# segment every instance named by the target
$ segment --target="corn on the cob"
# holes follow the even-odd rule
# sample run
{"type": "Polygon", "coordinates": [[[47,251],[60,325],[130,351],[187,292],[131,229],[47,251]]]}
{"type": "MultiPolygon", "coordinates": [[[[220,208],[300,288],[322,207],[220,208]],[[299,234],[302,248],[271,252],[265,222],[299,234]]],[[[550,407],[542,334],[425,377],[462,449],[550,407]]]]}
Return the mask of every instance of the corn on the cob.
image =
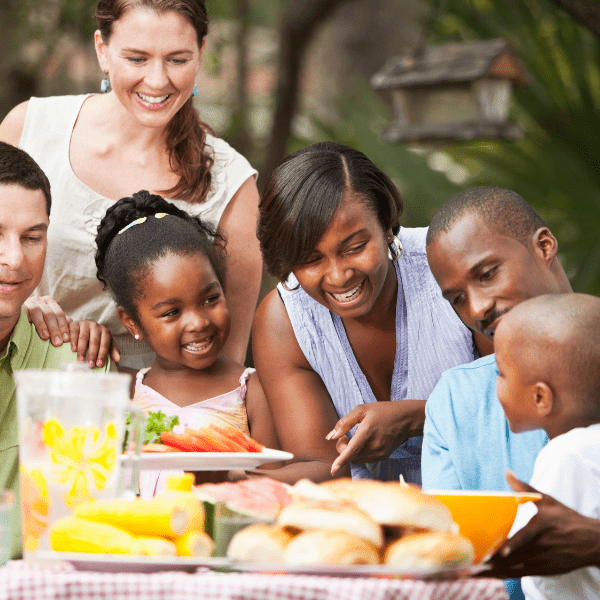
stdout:
{"type": "Polygon", "coordinates": [[[100,523],[77,517],[69,516],[57,520],[52,526],[50,532],[50,542],[53,550],[63,552],[107,553],[124,554],[137,554],[139,550],[139,544],[135,537],[123,529],[104,523],[100,523]]]}
{"type": "Polygon", "coordinates": [[[79,517],[102,523],[110,524],[126,530],[133,534],[170,537],[177,537],[183,535],[192,530],[202,529],[204,524],[203,508],[200,502],[192,493],[180,492],[166,492],[150,500],[145,500],[138,498],[131,501],[122,499],[110,500],[99,500],[82,503],[75,509],[74,514],[79,517]]]}
{"type": "MultiPolygon", "coordinates": [[[[160,502],[165,501],[172,502],[176,505],[184,509],[189,518],[189,525],[182,535],[190,531],[203,532],[205,529],[205,515],[203,503],[200,500],[194,493],[190,491],[164,490],[156,495],[152,501],[160,502]]],[[[166,537],[173,537],[170,534],[166,537]]]]}
{"type": "Polygon", "coordinates": [[[194,475],[191,473],[185,473],[182,475],[171,475],[167,476],[166,483],[166,490],[171,491],[176,491],[191,492],[194,481],[194,475]]]}
{"type": "Polygon", "coordinates": [[[137,536],[136,540],[138,544],[140,554],[154,556],[177,556],[177,550],[175,544],[171,541],[161,537],[141,536],[137,536]]]}
{"type": "Polygon", "coordinates": [[[212,554],[214,546],[213,540],[205,532],[189,532],[189,533],[174,540],[178,556],[206,557],[210,557],[212,554]]]}

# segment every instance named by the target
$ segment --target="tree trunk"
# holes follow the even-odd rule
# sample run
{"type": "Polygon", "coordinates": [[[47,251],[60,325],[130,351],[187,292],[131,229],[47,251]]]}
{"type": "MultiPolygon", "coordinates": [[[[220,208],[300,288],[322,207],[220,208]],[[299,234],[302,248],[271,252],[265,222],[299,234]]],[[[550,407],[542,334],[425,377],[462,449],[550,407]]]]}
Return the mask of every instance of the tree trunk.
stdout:
{"type": "Polygon", "coordinates": [[[306,50],[318,26],[330,16],[338,6],[351,0],[293,0],[286,3],[286,8],[283,14],[279,29],[280,44],[278,66],[278,80],[276,88],[276,102],[266,160],[261,169],[263,185],[269,174],[285,157],[293,119],[297,109],[302,65],[306,50]]]}
{"type": "Polygon", "coordinates": [[[234,105],[232,113],[232,122],[230,138],[233,146],[244,156],[251,160],[252,148],[252,142],[249,130],[249,112],[250,108],[248,99],[247,82],[249,69],[248,64],[248,41],[250,18],[250,0],[235,0],[235,16],[237,23],[237,28],[235,40],[236,52],[236,69],[237,73],[234,105]]]}
{"type": "Polygon", "coordinates": [[[600,38],[600,7],[595,0],[552,0],[555,4],[564,10],[572,17],[582,25],[592,32],[596,36],[600,38]]]}

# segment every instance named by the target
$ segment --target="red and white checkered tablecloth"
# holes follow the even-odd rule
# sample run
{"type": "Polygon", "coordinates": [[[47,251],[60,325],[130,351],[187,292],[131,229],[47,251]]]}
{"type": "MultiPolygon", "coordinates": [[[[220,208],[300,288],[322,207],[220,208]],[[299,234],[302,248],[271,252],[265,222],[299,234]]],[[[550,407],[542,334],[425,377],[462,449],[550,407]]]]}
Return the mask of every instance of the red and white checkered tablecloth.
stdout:
{"type": "Polygon", "coordinates": [[[465,579],[447,582],[426,582],[375,578],[325,577],[320,576],[235,573],[219,573],[201,569],[193,574],[174,571],[148,574],[123,572],[96,572],[76,571],[71,567],[61,568],[30,564],[24,561],[14,561],[0,568],[0,600],[241,600],[473,600],[507,600],[508,596],[502,581],[491,579],[465,579]]]}

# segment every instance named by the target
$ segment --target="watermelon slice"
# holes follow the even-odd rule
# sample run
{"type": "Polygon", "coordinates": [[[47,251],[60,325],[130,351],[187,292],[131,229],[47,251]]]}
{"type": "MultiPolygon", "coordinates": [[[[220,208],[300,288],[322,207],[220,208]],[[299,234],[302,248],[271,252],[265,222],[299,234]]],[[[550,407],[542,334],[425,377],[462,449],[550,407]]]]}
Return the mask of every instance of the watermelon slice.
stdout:
{"type": "Polygon", "coordinates": [[[250,516],[266,521],[274,521],[280,510],[291,502],[292,498],[288,493],[286,484],[264,477],[232,483],[210,484],[202,484],[193,488],[194,493],[203,501],[210,504],[223,503],[230,509],[238,513],[250,516]]]}

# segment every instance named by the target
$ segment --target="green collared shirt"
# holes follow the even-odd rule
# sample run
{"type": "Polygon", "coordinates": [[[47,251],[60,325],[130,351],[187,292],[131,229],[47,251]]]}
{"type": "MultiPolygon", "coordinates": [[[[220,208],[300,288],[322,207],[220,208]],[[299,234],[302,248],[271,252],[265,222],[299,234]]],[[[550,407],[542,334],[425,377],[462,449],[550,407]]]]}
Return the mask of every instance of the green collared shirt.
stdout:
{"type": "MultiPolygon", "coordinates": [[[[54,347],[48,340],[44,341],[39,338],[33,325],[29,323],[24,308],[5,350],[0,356],[0,489],[12,489],[15,495],[12,523],[13,535],[11,550],[11,558],[18,558],[22,553],[22,542],[20,518],[19,472],[18,465],[18,439],[17,406],[15,394],[15,382],[12,375],[16,371],[24,369],[58,369],[63,362],[77,362],[77,353],[73,352],[69,343],[54,347]]],[[[104,367],[96,370],[100,372],[110,370],[110,361],[108,360],[104,367]]]]}

